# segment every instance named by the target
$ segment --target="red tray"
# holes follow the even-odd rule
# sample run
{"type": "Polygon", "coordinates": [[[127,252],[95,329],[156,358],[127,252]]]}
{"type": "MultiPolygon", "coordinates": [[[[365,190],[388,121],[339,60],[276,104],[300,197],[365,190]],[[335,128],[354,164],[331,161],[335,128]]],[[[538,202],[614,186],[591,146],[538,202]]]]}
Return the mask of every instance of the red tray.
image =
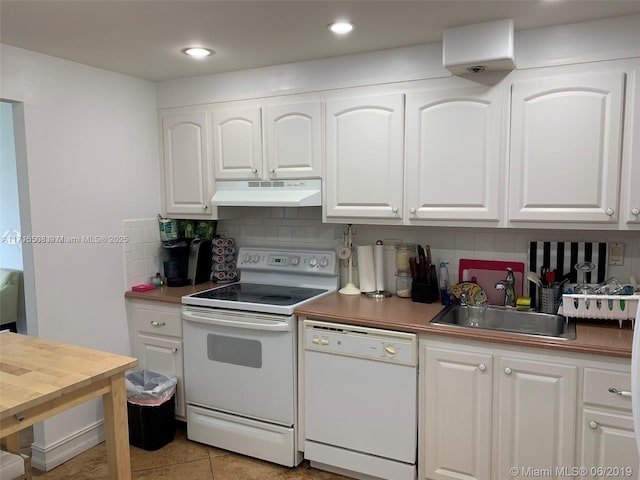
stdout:
{"type": "Polygon", "coordinates": [[[495,305],[504,305],[504,291],[495,290],[495,284],[499,281],[504,280],[506,276],[506,270],[509,266],[513,270],[515,281],[514,288],[516,297],[523,296],[525,272],[525,265],[521,262],[486,260],[461,259],[459,263],[459,281],[475,281],[485,290],[489,303],[495,305]]]}

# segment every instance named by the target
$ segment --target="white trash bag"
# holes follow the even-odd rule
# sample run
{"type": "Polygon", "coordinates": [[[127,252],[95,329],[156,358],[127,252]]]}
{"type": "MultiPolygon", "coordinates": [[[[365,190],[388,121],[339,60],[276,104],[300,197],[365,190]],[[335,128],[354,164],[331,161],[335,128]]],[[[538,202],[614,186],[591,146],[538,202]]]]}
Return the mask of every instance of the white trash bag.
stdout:
{"type": "Polygon", "coordinates": [[[177,383],[177,378],[168,376],[151,371],[145,370],[131,370],[126,373],[125,378],[126,383],[127,399],[130,403],[138,405],[154,406],[161,405],[171,398],[175,391],[177,383]]]}

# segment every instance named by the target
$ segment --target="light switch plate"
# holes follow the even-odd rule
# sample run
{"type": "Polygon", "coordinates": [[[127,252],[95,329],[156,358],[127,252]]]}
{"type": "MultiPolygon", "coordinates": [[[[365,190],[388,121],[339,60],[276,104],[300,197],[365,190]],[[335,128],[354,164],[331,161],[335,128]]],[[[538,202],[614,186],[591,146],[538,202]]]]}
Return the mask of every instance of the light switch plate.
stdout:
{"type": "Polygon", "coordinates": [[[624,265],[624,243],[613,242],[608,244],[608,265],[612,265],[619,266],[624,265]]]}

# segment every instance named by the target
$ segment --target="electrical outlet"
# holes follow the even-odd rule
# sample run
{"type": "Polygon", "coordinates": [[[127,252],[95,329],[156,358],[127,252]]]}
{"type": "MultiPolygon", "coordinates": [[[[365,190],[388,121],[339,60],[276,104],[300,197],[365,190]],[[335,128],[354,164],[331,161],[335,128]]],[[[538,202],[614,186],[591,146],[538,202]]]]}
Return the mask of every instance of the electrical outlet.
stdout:
{"type": "Polygon", "coordinates": [[[608,244],[608,265],[612,265],[619,266],[624,265],[624,243],[613,242],[608,244]]]}

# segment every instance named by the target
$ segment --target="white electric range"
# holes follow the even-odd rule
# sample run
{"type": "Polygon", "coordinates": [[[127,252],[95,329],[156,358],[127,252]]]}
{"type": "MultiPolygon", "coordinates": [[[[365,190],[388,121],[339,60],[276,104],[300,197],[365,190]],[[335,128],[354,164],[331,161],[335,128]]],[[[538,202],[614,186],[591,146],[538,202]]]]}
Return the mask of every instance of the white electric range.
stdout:
{"type": "Polygon", "coordinates": [[[182,297],[185,385],[187,409],[187,434],[189,439],[287,466],[296,466],[303,458],[297,447],[296,413],[297,401],[297,319],[293,311],[302,304],[337,290],[339,283],[336,255],[333,250],[240,248],[238,258],[239,282],[182,297]]]}

